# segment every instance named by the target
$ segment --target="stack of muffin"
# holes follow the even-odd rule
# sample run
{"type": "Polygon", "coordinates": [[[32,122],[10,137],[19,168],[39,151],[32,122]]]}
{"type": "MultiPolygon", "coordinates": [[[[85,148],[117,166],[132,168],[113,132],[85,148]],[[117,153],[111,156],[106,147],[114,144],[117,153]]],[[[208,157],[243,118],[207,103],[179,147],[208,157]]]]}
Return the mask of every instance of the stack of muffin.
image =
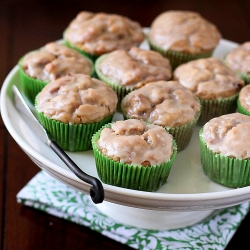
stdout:
{"type": "Polygon", "coordinates": [[[236,155],[222,151],[220,146],[210,147],[215,143],[217,134],[221,138],[236,126],[250,126],[250,113],[236,114],[237,100],[240,111],[247,110],[245,104],[249,95],[243,86],[249,82],[246,64],[240,67],[236,60],[241,61],[250,45],[246,43],[231,55],[226,55],[224,62],[212,56],[222,36],[216,26],[204,18],[199,13],[188,11],[167,11],[156,17],[151,26],[148,34],[144,33],[139,23],[121,15],[102,13],[94,13],[82,11],[68,24],[63,33],[63,39],[61,43],[50,42],[38,50],[29,52],[20,59],[19,68],[24,94],[36,108],[40,122],[52,137],[64,150],[73,151],[93,150],[98,174],[103,182],[111,185],[144,191],[155,191],[166,183],[176,155],[188,146],[196,125],[203,126],[200,133],[201,149],[201,160],[205,172],[212,180],[227,186],[236,187],[250,185],[250,177],[244,177],[240,174],[230,182],[223,181],[231,178],[228,174],[229,167],[241,174],[241,166],[238,162],[248,162],[248,153],[242,152],[236,155]],[[211,167],[211,158],[215,158],[222,154],[220,168],[227,169],[218,177],[219,170],[211,167]],[[116,111],[123,114],[124,120],[111,122],[116,111]],[[145,39],[149,45],[149,50],[140,46],[145,39]],[[231,164],[231,159],[238,159],[236,163],[231,164]],[[214,125],[213,119],[219,119],[214,125]],[[223,158],[229,158],[229,163],[223,158]]]}

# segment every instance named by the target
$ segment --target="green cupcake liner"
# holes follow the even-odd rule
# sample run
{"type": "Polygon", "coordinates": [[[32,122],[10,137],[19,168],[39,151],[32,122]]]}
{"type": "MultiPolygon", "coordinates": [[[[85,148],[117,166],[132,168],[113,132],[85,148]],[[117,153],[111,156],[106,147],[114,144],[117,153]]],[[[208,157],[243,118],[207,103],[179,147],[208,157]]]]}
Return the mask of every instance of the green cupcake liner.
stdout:
{"type": "Polygon", "coordinates": [[[199,133],[200,143],[201,163],[205,174],[213,181],[220,184],[228,187],[237,188],[248,186],[250,185],[250,161],[248,160],[229,157],[216,153],[209,149],[206,144],[203,140],[201,135],[203,130],[202,128],[199,133]]]}
{"type": "Polygon", "coordinates": [[[201,114],[199,120],[198,119],[198,124],[202,126],[203,125],[211,119],[222,115],[232,113],[236,111],[237,105],[237,100],[239,92],[229,97],[212,100],[206,100],[200,99],[201,106],[202,106],[201,110],[201,114]]]}
{"type": "Polygon", "coordinates": [[[22,65],[23,57],[19,60],[18,65],[21,83],[23,90],[24,94],[31,103],[34,104],[35,102],[36,95],[48,84],[48,82],[42,81],[35,78],[33,78],[27,75],[23,69],[22,65]]]}
{"type": "Polygon", "coordinates": [[[102,81],[106,83],[116,92],[118,99],[117,110],[120,111],[121,111],[121,102],[124,97],[134,89],[133,87],[126,87],[122,86],[115,82],[113,82],[102,74],[98,67],[102,60],[104,60],[107,56],[107,54],[101,56],[96,60],[95,65],[95,71],[98,78],[102,81]]]}
{"type": "Polygon", "coordinates": [[[239,77],[244,81],[245,85],[246,85],[250,84],[250,74],[240,72],[239,74],[238,72],[239,77]]]}
{"type": "Polygon", "coordinates": [[[190,61],[202,58],[207,58],[212,56],[214,50],[211,51],[206,53],[195,54],[191,54],[180,52],[175,51],[171,50],[165,50],[151,42],[149,39],[148,41],[150,48],[151,49],[160,53],[165,57],[169,59],[171,65],[173,70],[174,70],[180,65],[184,63],[186,63],[190,61]]]}
{"type": "Polygon", "coordinates": [[[110,122],[113,118],[113,114],[107,117],[101,121],[87,124],[67,124],[50,118],[46,116],[41,112],[39,112],[36,107],[37,113],[39,121],[48,133],[51,139],[55,141],[62,149],[73,152],[78,151],[84,151],[92,149],[91,139],[94,133],[100,129],[104,125],[110,122]]]}
{"type": "Polygon", "coordinates": [[[200,112],[199,112],[193,121],[187,124],[186,124],[176,127],[171,128],[165,127],[166,131],[168,131],[173,137],[176,142],[178,148],[178,152],[182,151],[183,150],[188,146],[192,136],[193,132],[194,129],[197,123],[200,116],[200,112]]]}
{"type": "Polygon", "coordinates": [[[237,111],[242,114],[250,116],[250,112],[245,109],[241,104],[238,98],[237,101],[237,111]]]}
{"type": "Polygon", "coordinates": [[[95,55],[82,50],[73,45],[66,39],[64,35],[63,34],[64,40],[64,44],[68,47],[72,49],[73,49],[78,52],[84,56],[88,58],[94,63],[99,56],[100,55],[95,55]]]}
{"type": "Polygon", "coordinates": [[[102,182],[111,185],[135,190],[146,191],[150,192],[158,190],[162,185],[166,183],[172,166],[177,153],[177,149],[175,141],[173,139],[174,149],[172,156],[169,161],[162,164],[151,166],[142,166],[118,162],[111,159],[103,155],[98,149],[97,142],[100,137],[100,133],[104,127],[110,127],[112,124],[107,124],[101,129],[93,135],[92,140],[92,145],[95,159],[96,167],[98,175],[102,182]]]}
{"type": "MultiPolygon", "coordinates": [[[[32,77],[28,76],[23,69],[22,64],[23,58],[25,57],[23,57],[19,60],[18,65],[19,69],[20,77],[21,82],[24,93],[28,100],[33,104],[35,103],[35,99],[37,95],[49,82],[40,80],[32,77]]],[[[91,60],[85,56],[84,57],[90,62],[91,66],[91,71],[89,75],[92,77],[95,77],[94,65],[92,60],[91,60]]]]}

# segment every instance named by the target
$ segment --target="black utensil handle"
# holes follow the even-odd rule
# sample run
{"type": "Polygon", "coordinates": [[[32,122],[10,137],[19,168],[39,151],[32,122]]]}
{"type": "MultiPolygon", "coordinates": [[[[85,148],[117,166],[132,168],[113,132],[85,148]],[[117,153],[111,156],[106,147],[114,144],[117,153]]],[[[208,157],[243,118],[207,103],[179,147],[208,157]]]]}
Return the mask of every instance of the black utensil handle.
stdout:
{"type": "Polygon", "coordinates": [[[90,189],[90,195],[94,203],[102,203],[104,199],[104,191],[103,186],[100,180],[83,172],[72,160],[60,147],[56,142],[50,140],[48,143],[51,148],[69,168],[76,176],[85,182],[93,186],[90,189]]]}

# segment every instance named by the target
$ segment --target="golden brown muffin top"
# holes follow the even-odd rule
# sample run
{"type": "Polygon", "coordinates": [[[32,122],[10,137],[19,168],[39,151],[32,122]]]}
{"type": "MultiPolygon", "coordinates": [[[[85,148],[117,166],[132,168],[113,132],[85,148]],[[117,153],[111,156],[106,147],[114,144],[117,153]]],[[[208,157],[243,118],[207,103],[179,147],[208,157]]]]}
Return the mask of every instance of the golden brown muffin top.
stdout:
{"type": "Polygon", "coordinates": [[[90,12],[82,11],[72,20],[66,29],[64,34],[64,38],[72,45],[79,49],[94,55],[99,55],[110,52],[117,49],[123,49],[127,50],[133,46],[139,46],[144,39],[144,34],[142,28],[138,22],[130,20],[129,18],[119,15],[115,14],[99,13],[94,13],[90,12]]]}
{"type": "Polygon", "coordinates": [[[28,52],[24,57],[21,63],[23,69],[27,75],[33,78],[44,81],[49,82],[54,80],[69,73],[74,74],[79,73],[91,75],[93,68],[92,63],[78,52],[64,45],[53,42],[47,44],[39,50],[28,52]]]}
{"type": "Polygon", "coordinates": [[[59,121],[66,123],[76,124],[97,122],[107,117],[116,111],[117,101],[117,95],[107,84],[101,81],[84,74],[72,74],[60,78],[46,85],[38,95],[37,100],[37,110],[46,116],[59,121]]]}
{"type": "Polygon", "coordinates": [[[236,72],[240,72],[249,74],[250,72],[250,42],[245,42],[229,52],[226,56],[225,59],[225,63],[236,72]]]}
{"type": "Polygon", "coordinates": [[[169,60],[157,52],[148,50],[141,49],[136,47],[132,47],[129,51],[121,50],[117,50],[112,52],[105,55],[101,59],[100,63],[97,64],[98,69],[101,73],[106,78],[112,83],[126,87],[137,88],[141,87],[149,82],[161,80],[169,80],[172,75],[172,71],[171,66],[169,60]]]}
{"type": "Polygon", "coordinates": [[[135,119],[130,119],[123,121],[118,121],[112,124],[110,128],[104,128],[100,134],[100,138],[97,142],[99,150],[106,156],[116,161],[130,164],[146,166],[150,166],[160,164],[169,161],[173,153],[173,138],[163,127],[146,123],[142,121],[135,119]]]}
{"type": "Polygon", "coordinates": [[[156,82],[152,82],[139,89],[133,91],[128,94],[122,101],[122,109],[125,115],[130,118],[141,119],[148,122],[158,125],[169,127],[173,127],[178,126],[189,123],[194,120],[200,111],[200,104],[197,100],[195,96],[191,91],[184,87],[176,81],[160,81],[156,82]]]}
{"type": "Polygon", "coordinates": [[[203,140],[212,151],[221,154],[225,156],[237,158],[242,159],[250,159],[250,140],[245,140],[250,134],[250,117],[239,113],[233,113],[217,117],[212,119],[204,125],[203,131],[201,135],[203,140]]]}
{"type": "Polygon", "coordinates": [[[172,50],[186,53],[197,54],[203,53],[210,52],[217,46],[222,36],[216,26],[204,18],[198,13],[189,11],[171,10],[162,13],[158,16],[155,19],[152,23],[151,28],[149,34],[149,40],[154,44],[161,47],[165,50],[172,50]]]}
{"type": "Polygon", "coordinates": [[[244,83],[234,71],[228,67],[220,60],[216,58],[210,57],[212,58],[207,58],[195,60],[181,65],[177,67],[173,74],[173,78],[181,83],[185,87],[191,90],[198,98],[203,99],[215,99],[228,97],[233,95],[237,93],[244,85],[244,83]]]}

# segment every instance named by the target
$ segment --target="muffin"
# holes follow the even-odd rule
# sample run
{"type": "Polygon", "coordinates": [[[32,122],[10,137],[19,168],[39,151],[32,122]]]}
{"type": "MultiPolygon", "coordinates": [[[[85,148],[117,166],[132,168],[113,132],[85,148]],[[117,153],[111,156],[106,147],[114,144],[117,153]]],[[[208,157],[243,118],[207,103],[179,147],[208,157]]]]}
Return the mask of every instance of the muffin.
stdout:
{"type": "Polygon", "coordinates": [[[92,75],[94,71],[94,67],[93,63],[90,59],[83,56],[78,52],[62,44],[52,42],[47,44],[39,50],[30,51],[21,58],[18,63],[21,80],[25,96],[34,104],[35,98],[38,93],[42,90],[44,86],[50,82],[55,80],[60,77],[67,75],[68,73],[75,74],[83,74],[92,75]]]}
{"type": "Polygon", "coordinates": [[[174,160],[176,156],[176,146],[172,136],[160,126],[145,123],[146,122],[135,119],[127,119],[129,120],[113,122],[105,126],[92,136],[92,142],[94,154],[98,175],[102,182],[112,185],[125,188],[143,191],[155,191],[166,183],[174,160]]]}
{"type": "Polygon", "coordinates": [[[105,124],[111,122],[113,116],[116,110],[117,102],[117,95],[107,84],[101,81],[84,74],[68,74],[68,75],[55,80],[46,85],[36,97],[35,107],[38,114],[38,118],[41,123],[54,141],[62,148],[69,151],[80,151],[92,149],[91,139],[92,135],[105,124]]]}
{"type": "Polygon", "coordinates": [[[171,64],[174,70],[179,65],[194,59],[210,57],[217,46],[221,38],[221,34],[216,26],[204,18],[198,13],[189,11],[171,10],[162,13],[155,18],[151,25],[148,37],[148,41],[151,49],[158,51],[170,60],[171,64]]]}
{"type": "Polygon", "coordinates": [[[63,36],[65,41],[67,45],[75,49],[88,56],[94,60],[99,56],[105,53],[108,53],[117,49],[123,49],[127,50],[133,46],[139,46],[144,39],[144,34],[141,26],[139,23],[121,15],[104,13],[94,13],[90,12],[82,11],[70,22],[68,26],[65,30],[63,36]]]}
{"type": "Polygon", "coordinates": [[[192,91],[199,99],[201,103],[202,107],[201,114],[198,123],[203,126],[206,122],[215,117],[234,112],[236,111],[237,103],[237,98],[240,90],[244,85],[244,81],[240,79],[238,75],[234,71],[228,67],[220,60],[216,58],[211,57],[209,58],[204,58],[191,61],[177,67],[173,74],[173,79],[178,81],[185,87],[192,91]]]}
{"type": "Polygon", "coordinates": [[[172,69],[168,59],[163,57],[160,53],[154,51],[146,50],[136,47],[132,47],[129,51],[121,50],[117,50],[106,54],[99,57],[95,63],[95,70],[98,77],[105,82],[111,86],[116,92],[118,96],[118,105],[119,105],[124,96],[133,90],[139,88],[143,86],[149,82],[161,80],[169,80],[172,76],[172,69]]]}
{"type": "Polygon", "coordinates": [[[237,108],[238,112],[243,114],[248,115],[250,116],[250,86],[249,84],[245,86],[244,86],[241,90],[238,97],[237,102],[237,108]]]}
{"type": "Polygon", "coordinates": [[[150,123],[164,127],[170,134],[172,134],[175,140],[179,151],[185,149],[189,143],[195,126],[200,115],[201,106],[198,99],[191,91],[184,87],[176,81],[158,81],[149,83],[141,88],[131,92],[122,100],[121,107],[125,119],[131,118],[136,119],[143,120],[150,123]]]}
{"type": "Polygon", "coordinates": [[[239,75],[242,80],[244,80],[245,84],[249,84],[250,82],[250,42],[245,42],[229,52],[225,57],[224,61],[226,65],[234,70],[239,75]]]}
{"type": "Polygon", "coordinates": [[[250,117],[239,113],[231,113],[233,114],[228,114],[218,117],[212,119],[204,125],[200,132],[201,161],[205,174],[213,181],[228,187],[237,188],[250,185],[250,140],[245,140],[250,134],[250,117]]]}

